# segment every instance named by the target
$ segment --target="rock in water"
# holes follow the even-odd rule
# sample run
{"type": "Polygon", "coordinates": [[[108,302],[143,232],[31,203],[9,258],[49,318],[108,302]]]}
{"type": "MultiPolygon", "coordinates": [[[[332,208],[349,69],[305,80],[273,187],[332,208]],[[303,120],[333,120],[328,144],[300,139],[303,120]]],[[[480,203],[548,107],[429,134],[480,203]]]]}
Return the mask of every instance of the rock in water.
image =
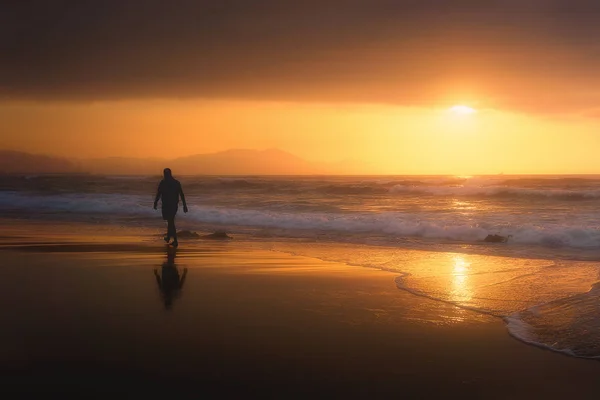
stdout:
{"type": "Polygon", "coordinates": [[[221,231],[220,231],[207,235],[201,237],[205,239],[209,239],[226,240],[233,239],[232,237],[227,234],[228,233],[221,231]]]}
{"type": "Polygon", "coordinates": [[[503,236],[495,234],[493,235],[487,235],[485,239],[483,240],[486,242],[499,243],[503,243],[507,242],[510,237],[513,235],[503,236]]]}

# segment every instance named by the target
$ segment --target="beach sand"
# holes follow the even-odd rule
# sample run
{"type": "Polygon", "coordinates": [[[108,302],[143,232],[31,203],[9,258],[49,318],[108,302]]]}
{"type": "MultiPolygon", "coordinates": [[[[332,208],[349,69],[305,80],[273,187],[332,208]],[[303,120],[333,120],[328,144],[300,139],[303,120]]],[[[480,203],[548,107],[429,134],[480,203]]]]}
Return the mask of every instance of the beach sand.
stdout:
{"type": "Polygon", "coordinates": [[[258,249],[238,241],[183,241],[170,262],[166,245],[160,239],[132,230],[86,225],[67,227],[21,221],[17,224],[4,222],[0,243],[0,296],[1,300],[0,319],[0,391],[6,393],[53,392],[163,394],[194,398],[232,395],[270,398],[315,397],[377,398],[385,397],[514,399],[597,398],[600,387],[600,362],[578,359],[526,345],[509,336],[502,320],[403,292],[396,287],[394,273],[258,249]],[[154,274],[172,261],[181,275],[187,269],[184,286],[167,310],[154,274]]]}

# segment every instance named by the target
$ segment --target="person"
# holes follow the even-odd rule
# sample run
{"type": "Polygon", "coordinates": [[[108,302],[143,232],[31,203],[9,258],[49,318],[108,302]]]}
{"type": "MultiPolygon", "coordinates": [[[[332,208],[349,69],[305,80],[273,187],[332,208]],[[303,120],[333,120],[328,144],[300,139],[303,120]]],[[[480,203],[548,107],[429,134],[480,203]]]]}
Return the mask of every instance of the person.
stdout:
{"type": "Polygon", "coordinates": [[[180,277],[179,270],[175,264],[176,248],[167,248],[167,259],[163,264],[161,274],[154,268],[154,274],[164,302],[165,309],[170,310],[172,307],[174,299],[180,296],[187,274],[187,268],[183,268],[183,273],[180,277]]]}
{"type": "Polygon", "coordinates": [[[180,197],[183,204],[183,210],[186,214],[188,210],[182,187],[179,181],[173,178],[171,170],[169,168],[165,168],[163,172],[164,178],[159,184],[156,196],[154,202],[154,209],[156,210],[159,199],[161,199],[162,207],[162,218],[167,221],[167,233],[164,238],[165,242],[169,243],[170,239],[173,238],[172,246],[177,247],[178,243],[177,235],[175,225],[175,217],[177,213],[180,197]]]}

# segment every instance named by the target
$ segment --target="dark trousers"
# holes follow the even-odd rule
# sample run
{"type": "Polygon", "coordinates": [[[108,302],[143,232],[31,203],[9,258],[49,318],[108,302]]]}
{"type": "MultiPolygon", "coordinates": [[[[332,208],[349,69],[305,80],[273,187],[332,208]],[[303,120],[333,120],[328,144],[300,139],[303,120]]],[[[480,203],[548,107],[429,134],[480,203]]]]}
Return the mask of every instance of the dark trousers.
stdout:
{"type": "Polygon", "coordinates": [[[173,217],[168,219],[167,220],[167,236],[174,238],[175,242],[177,239],[177,237],[175,225],[175,217],[173,217]]]}
{"type": "Polygon", "coordinates": [[[163,219],[167,221],[167,236],[173,238],[177,242],[177,237],[175,223],[175,216],[177,212],[177,207],[162,207],[162,213],[163,219]]]}

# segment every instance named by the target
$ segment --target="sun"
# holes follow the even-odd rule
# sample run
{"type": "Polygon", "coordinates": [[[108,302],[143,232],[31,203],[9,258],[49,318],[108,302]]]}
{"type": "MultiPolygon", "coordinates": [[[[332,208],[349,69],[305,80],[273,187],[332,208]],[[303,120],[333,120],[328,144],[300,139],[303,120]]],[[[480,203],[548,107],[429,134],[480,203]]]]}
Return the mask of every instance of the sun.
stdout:
{"type": "Polygon", "coordinates": [[[468,115],[473,114],[477,112],[477,110],[471,107],[464,105],[455,105],[451,107],[450,106],[449,111],[455,114],[462,115],[468,115]]]}

